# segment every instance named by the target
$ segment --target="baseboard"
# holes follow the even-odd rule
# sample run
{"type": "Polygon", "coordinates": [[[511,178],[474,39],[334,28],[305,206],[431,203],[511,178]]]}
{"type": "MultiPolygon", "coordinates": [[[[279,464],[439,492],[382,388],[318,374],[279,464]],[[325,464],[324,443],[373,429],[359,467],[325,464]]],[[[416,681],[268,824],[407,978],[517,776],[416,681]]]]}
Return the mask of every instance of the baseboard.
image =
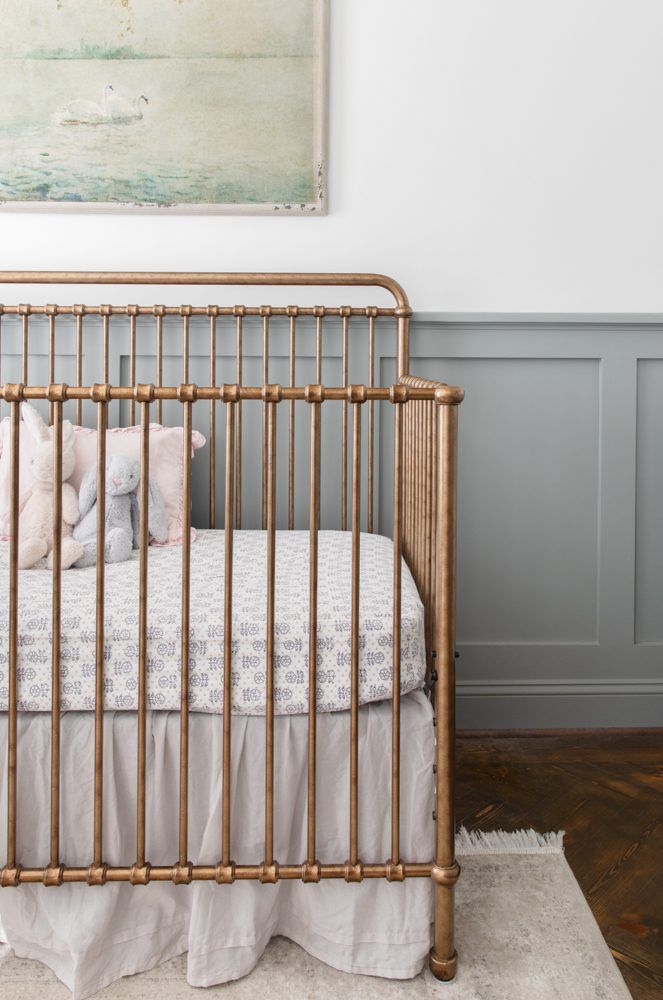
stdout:
{"type": "Polygon", "coordinates": [[[548,728],[532,729],[528,728],[506,729],[458,729],[457,738],[463,742],[517,739],[521,741],[530,740],[539,744],[543,742],[555,746],[560,745],[566,747],[610,747],[617,746],[623,749],[628,748],[663,747],[663,725],[655,727],[604,727],[548,728]]]}
{"type": "Polygon", "coordinates": [[[459,692],[457,702],[457,724],[460,729],[474,729],[485,730],[599,728],[611,727],[624,728],[660,727],[663,723],[663,690],[651,692],[621,690],[612,692],[592,690],[589,684],[589,690],[557,693],[530,690],[522,693],[509,693],[495,691],[480,693],[459,692]]]}

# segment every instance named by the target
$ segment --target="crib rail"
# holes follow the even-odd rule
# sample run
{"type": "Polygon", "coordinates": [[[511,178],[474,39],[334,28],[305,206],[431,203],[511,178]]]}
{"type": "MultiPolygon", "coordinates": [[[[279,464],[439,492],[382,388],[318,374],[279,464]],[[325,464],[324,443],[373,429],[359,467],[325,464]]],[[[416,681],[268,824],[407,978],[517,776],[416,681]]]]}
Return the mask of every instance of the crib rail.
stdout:
{"type": "MultiPolygon", "coordinates": [[[[50,887],[78,881],[97,887],[109,882],[187,884],[201,879],[225,884],[252,879],[267,884],[296,879],[310,884],[331,878],[353,883],[368,879],[432,878],[436,897],[435,939],[430,961],[435,975],[448,979],[454,975],[453,888],[459,871],[454,854],[453,781],[454,700],[454,626],[457,408],[463,397],[461,388],[408,376],[408,305],[397,285],[388,286],[399,303],[394,310],[335,310],[259,307],[205,308],[210,321],[210,385],[189,382],[190,316],[199,314],[190,306],[171,313],[182,317],[182,383],[162,385],[162,347],[157,349],[157,383],[135,383],[138,306],[124,309],[130,320],[130,385],[109,384],[109,340],[113,307],[102,307],[103,381],[82,386],[82,322],[90,309],[76,306],[76,386],[54,382],[55,322],[63,307],[45,307],[49,322],[49,383],[39,386],[29,384],[29,317],[37,307],[16,307],[22,319],[22,381],[2,384],[0,398],[10,409],[11,479],[9,578],[9,682],[6,864],[0,871],[0,887],[36,882],[50,887]],[[135,856],[119,867],[106,864],[104,840],[104,646],[105,570],[103,558],[96,563],[94,761],[94,816],[89,860],[79,865],[63,864],[60,840],[60,792],[62,592],[61,530],[63,407],[69,402],[95,404],[97,431],[97,552],[103,552],[105,531],[104,482],[109,407],[116,400],[128,401],[140,424],[141,502],[140,506],[137,747],[135,856]],[[147,858],[147,718],[149,543],[147,516],[151,416],[167,401],[179,403],[185,443],[190,440],[196,407],[208,403],[213,436],[219,407],[222,411],[225,552],[223,568],[224,589],[222,794],[218,857],[210,865],[189,859],[189,677],[191,597],[191,450],[183,447],[182,472],[184,484],[181,609],[181,660],[177,859],[155,865],[147,858]],[[24,400],[47,400],[52,421],[54,462],[50,856],[43,868],[22,867],[18,845],[17,772],[20,762],[18,731],[18,676],[20,404],[24,400]],[[301,400],[309,405],[308,521],[309,543],[309,679],[305,858],[292,860],[275,857],[275,772],[282,765],[275,753],[275,636],[278,421],[288,420],[288,527],[294,527],[294,404],[301,400]],[[266,582],[264,852],[261,864],[243,864],[239,844],[232,842],[232,739],[233,537],[242,524],[241,483],[242,403],[262,404],[262,524],[267,536],[266,582]],[[318,572],[322,457],[321,417],[331,404],[342,405],[342,527],[351,533],[350,715],[347,858],[323,864],[318,859],[317,807],[322,791],[317,786],[318,572]],[[385,404],[393,416],[393,521],[391,759],[388,799],[390,852],[386,862],[362,857],[359,800],[377,793],[360,784],[359,641],[362,493],[367,488],[367,530],[373,531],[375,403],[385,404]],[[436,848],[433,860],[401,857],[401,648],[402,556],[406,557],[424,604],[427,665],[434,693],[436,724],[436,848]],[[375,322],[382,314],[397,318],[399,382],[386,386],[375,385],[375,322]],[[242,385],[242,322],[247,314],[262,318],[263,384],[242,385]],[[315,318],[317,382],[297,386],[295,362],[296,321],[301,314],[315,318]],[[333,314],[341,319],[343,386],[322,384],[323,321],[333,314]],[[237,346],[235,381],[215,385],[216,333],[219,316],[233,317],[237,346]],[[270,320],[277,314],[289,320],[289,385],[269,382],[270,320]],[[369,320],[369,384],[350,382],[348,341],[353,316],[369,320]]],[[[217,474],[214,438],[209,470],[212,484],[217,474]]],[[[216,524],[215,491],[210,489],[210,524],[216,524]]],[[[271,276],[273,283],[298,284],[289,276],[271,276]]],[[[155,314],[159,345],[159,320],[170,314],[165,306],[155,314]]],[[[349,276],[315,276],[323,285],[349,276]]],[[[371,276],[358,276],[357,284],[381,284],[371,276]]],[[[90,275],[89,284],[105,276],[90,275]]]]}

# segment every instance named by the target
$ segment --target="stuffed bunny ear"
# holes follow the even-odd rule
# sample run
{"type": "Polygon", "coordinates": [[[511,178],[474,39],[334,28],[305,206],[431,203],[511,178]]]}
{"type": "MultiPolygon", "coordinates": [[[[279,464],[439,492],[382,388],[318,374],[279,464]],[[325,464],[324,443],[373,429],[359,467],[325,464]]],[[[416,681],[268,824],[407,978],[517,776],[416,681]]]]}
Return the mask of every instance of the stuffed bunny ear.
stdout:
{"type": "Polygon", "coordinates": [[[166,512],[164,499],[160,489],[154,481],[150,478],[149,483],[148,518],[148,527],[150,535],[159,543],[163,543],[167,541],[168,536],[166,512]]]}
{"type": "Polygon", "coordinates": [[[50,436],[48,427],[37,410],[27,402],[23,402],[21,406],[21,411],[23,419],[35,443],[43,443],[50,441],[50,436]]]}
{"type": "Polygon", "coordinates": [[[80,518],[83,518],[92,508],[97,499],[97,471],[96,467],[91,467],[85,474],[81,483],[78,500],[79,506],[80,518]]]}
{"type": "Polygon", "coordinates": [[[74,446],[75,432],[73,424],[68,420],[63,420],[63,449],[67,450],[74,446]]]}

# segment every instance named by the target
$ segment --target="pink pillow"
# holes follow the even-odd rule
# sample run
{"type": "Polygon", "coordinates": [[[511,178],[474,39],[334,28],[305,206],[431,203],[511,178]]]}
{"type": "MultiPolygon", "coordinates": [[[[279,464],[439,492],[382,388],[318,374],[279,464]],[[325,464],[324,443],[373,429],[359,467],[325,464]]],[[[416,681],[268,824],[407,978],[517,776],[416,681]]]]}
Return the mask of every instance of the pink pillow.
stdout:
{"type": "MultiPolygon", "coordinates": [[[[165,501],[168,532],[168,538],[164,545],[181,544],[182,536],[183,492],[182,427],[167,427],[157,424],[150,424],[150,475],[159,486],[165,501]]],[[[10,526],[10,492],[11,481],[9,416],[0,421],[0,540],[7,540],[10,526]]],[[[75,426],[76,465],[69,482],[78,490],[85,472],[96,463],[97,433],[94,429],[75,426]]],[[[113,428],[108,430],[107,454],[122,453],[140,459],[140,426],[124,428],[113,428]]],[[[31,460],[34,447],[33,441],[22,420],[20,426],[20,496],[22,501],[32,486],[31,460]]],[[[192,454],[205,444],[205,437],[195,429],[192,433],[192,454]]]]}

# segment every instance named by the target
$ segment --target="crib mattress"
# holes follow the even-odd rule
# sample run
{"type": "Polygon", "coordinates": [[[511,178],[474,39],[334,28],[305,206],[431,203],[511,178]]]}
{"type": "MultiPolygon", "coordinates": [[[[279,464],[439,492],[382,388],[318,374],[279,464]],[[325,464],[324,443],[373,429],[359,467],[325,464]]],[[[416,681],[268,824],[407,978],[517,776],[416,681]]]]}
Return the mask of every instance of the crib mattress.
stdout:
{"type": "MultiPolygon", "coordinates": [[[[240,530],[234,534],[232,661],[232,710],[238,715],[264,715],[266,700],[266,532],[240,530]]],[[[308,711],[309,536],[307,531],[276,532],[275,713],[298,714],[308,711]]],[[[191,547],[190,710],[215,714],[223,711],[224,579],[224,531],[199,531],[191,547]]],[[[351,533],[321,530],[319,537],[318,629],[318,712],[342,711],[350,708],[351,638],[351,533]]],[[[359,694],[362,705],[392,696],[393,627],[392,622],[393,542],[381,535],[360,535],[359,694]]],[[[181,547],[151,547],[149,551],[147,704],[150,709],[177,710],[180,704],[181,582],[181,547]]],[[[138,708],[138,552],[128,562],[106,566],[105,647],[105,709],[133,710],[138,708]]],[[[61,706],[63,710],[91,710],[94,706],[95,674],[95,567],[65,571],[62,582],[61,706]]],[[[51,707],[51,618],[52,574],[44,567],[19,572],[18,702],[20,711],[49,711],[51,707]]],[[[401,693],[421,688],[425,673],[424,619],[422,605],[409,569],[403,563],[401,633],[401,693]]],[[[0,544],[0,581],[3,613],[0,622],[0,712],[8,709],[8,543],[0,544]]]]}

